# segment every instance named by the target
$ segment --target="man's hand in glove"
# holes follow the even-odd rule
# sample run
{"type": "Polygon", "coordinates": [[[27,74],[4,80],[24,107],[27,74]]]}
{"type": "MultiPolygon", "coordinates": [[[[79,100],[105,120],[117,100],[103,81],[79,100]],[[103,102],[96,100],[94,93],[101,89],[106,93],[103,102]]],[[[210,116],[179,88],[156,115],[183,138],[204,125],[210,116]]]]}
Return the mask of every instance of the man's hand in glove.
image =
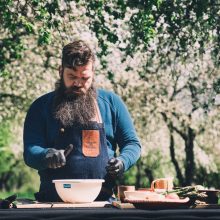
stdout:
{"type": "Polygon", "coordinates": [[[110,176],[115,177],[121,176],[123,174],[124,170],[124,165],[122,161],[120,159],[116,158],[113,158],[109,160],[106,169],[110,176]]]}
{"type": "Polygon", "coordinates": [[[73,149],[73,145],[71,144],[70,144],[64,149],[66,150],[58,150],[53,148],[49,148],[49,149],[46,154],[45,158],[48,168],[52,168],[54,169],[59,168],[63,166],[65,166],[66,162],[66,157],[70,154],[73,149]]]}
{"type": "Polygon", "coordinates": [[[64,154],[64,150],[57,150],[53,148],[49,148],[49,149],[46,154],[45,158],[47,165],[48,168],[52,168],[54,169],[59,168],[65,165],[66,163],[66,158],[64,154]]]}

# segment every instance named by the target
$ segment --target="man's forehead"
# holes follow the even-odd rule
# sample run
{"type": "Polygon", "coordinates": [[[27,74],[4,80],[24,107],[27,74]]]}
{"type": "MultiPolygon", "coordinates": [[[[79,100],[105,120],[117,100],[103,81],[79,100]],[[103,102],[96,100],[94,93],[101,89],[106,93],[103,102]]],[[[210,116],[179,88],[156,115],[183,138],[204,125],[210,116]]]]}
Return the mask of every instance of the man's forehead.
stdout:
{"type": "Polygon", "coordinates": [[[78,66],[75,68],[70,68],[66,67],[64,68],[64,72],[66,72],[68,74],[74,74],[72,75],[79,73],[83,75],[91,75],[91,74],[93,71],[92,66],[84,65],[86,66],[78,66]]]}

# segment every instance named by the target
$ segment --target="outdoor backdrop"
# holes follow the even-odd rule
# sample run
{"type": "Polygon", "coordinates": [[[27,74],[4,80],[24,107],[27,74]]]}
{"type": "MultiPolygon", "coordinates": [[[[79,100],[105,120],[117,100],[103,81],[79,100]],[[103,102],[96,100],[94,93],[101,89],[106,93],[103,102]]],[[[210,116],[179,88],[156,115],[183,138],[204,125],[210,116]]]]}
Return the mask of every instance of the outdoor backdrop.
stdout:
{"type": "Polygon", "coordinates": [[[142,145],[142,155],[138,163],[119,180],[119,184],[133,184],[137,187],[148,187],[153,179],[173,175],[175,186],[182,186],[200,184],[206,187],[220,188],[220,50],[220,2],[216,0],[117,0],[94,0],[90,1],[82,0],[71,1],[65,0],[0,0],[0,7],[0,181],[0,197],[13,192],[31,196],[39,188],[39,179],[36,171],[28,167],[24,164],[22,156],[23,150],[22,136],[25,115],[31,103],[38,97],[54,89],[54,84],[58,78],[58,68],[61,62],[61,50],[64,45],[76,39],[82,39],[88,42],[96,52],[97,58],[95,69],[97,86],[114,91],[121,96],[130,111],[142,145]]]}

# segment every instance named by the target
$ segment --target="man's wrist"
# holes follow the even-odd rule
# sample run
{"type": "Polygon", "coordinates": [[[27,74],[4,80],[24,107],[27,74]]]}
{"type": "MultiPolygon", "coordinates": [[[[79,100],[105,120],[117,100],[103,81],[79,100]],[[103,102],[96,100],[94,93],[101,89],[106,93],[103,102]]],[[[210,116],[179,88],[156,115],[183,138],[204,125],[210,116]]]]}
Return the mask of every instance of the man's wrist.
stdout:
{"type": "Polygon", "coordinates": [[[120,156],[115,158],[119,160],[122,162],[123,170],[124,173],[126,170],[126,168],[125,163],[126,163],[124,159],[125,158],[123,158],[120,156]]]}

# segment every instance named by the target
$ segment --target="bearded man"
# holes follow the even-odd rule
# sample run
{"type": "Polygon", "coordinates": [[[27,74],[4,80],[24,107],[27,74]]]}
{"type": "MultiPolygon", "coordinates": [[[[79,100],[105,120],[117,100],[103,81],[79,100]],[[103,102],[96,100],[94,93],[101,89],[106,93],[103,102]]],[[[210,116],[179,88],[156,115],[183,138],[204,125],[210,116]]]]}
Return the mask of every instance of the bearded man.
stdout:
{"type": "Polygon", "coordinates": [[[112,196],[116,178],[121,175],[136,163],[140,156],[141,148],[131,117],[124,103],[115,93],[100,89],[96,89],[94,85],[94,71],[95,55],[88,45],[82,39],[65,45],[62,52],[62,64],[59,69],[59,74],[60,78],[56,85],[55,91],[46,94],[34,101],[28,111],[24,125],[24,160],[27,165],[38,170],[41,182],[39,191],[35,195],[36,199],[42,202],[48,201],[57,202],[61,200],[56,191],[52,180],[57,179],[105,179],[101,191],[96,200],[99,201],[110,200],[112,196]],[[119,156],[116,152],[119,147],[119,156]]]}

